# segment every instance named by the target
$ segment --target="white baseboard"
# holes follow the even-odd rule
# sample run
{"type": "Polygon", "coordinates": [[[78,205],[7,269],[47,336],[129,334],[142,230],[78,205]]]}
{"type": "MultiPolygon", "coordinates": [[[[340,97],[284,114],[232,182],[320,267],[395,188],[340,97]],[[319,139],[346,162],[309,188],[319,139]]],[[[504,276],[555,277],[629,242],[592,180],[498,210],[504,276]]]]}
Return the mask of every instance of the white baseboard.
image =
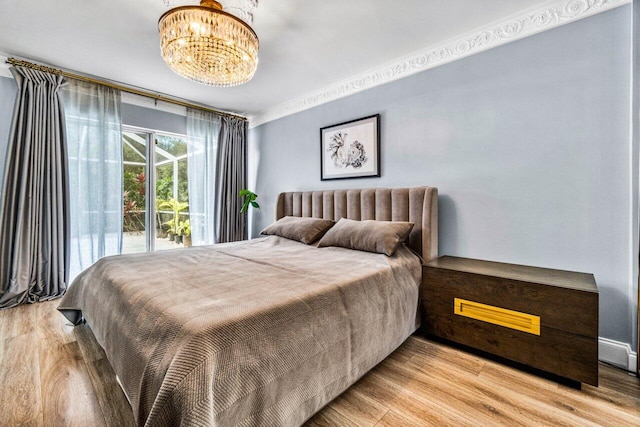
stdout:
{"type": "Polygon", "coordinates": [[[637,353],[633,351],[628,343],[621,342],[601,337],[599,337],[599,360],[622,368],[635,373],[637,369],[637,353]]]}

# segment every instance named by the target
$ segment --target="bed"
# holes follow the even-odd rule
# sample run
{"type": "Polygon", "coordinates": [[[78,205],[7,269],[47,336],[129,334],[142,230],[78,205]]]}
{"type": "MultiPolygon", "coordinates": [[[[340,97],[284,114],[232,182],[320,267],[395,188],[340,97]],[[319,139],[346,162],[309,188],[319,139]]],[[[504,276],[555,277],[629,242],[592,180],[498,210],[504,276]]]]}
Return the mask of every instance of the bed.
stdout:
{"type": "Polygon", "coordinates": [[[57,308],[73,323],[87,322],[106,354],[133,409],[137,423],[142,426],[232,426],[299,426],[392,352],[419,327],[418,295],[421,278],[421,257],[426,260],[437,256],[437,189],[432,187],[281,193],[276,202],[276,220],[286,216],[360,220],[409,221],[415,224],[406,243],[390,256],[336,247],[320,248],[276,236],[225,244],[103,258],[77,277],[57,308]]]}

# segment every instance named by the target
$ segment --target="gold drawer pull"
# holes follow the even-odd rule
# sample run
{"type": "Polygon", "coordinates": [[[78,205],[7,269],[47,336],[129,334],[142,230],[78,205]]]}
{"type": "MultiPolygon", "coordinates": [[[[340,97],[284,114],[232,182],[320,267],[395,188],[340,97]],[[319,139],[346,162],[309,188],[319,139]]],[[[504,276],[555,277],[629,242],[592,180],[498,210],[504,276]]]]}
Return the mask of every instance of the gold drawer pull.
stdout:
{"type": "Polygon", "coordinates": [[[540,317],[529,314],[462,299],[454,298],[454,313],[463,316],[490,323],[509,328],[533,334],[540,335],[540,317]]]}

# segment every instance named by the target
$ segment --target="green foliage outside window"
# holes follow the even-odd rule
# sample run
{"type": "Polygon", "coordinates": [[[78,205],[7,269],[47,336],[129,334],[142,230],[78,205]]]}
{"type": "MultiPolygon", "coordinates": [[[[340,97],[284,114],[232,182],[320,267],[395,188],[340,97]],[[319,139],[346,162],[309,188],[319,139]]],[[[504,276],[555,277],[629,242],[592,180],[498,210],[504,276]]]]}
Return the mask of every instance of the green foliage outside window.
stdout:
{"type": "Polygon", "coordinates": [[[145,219],[144,213],[145,209],[146,178],[143,167],[126,165],[124,169],[123,216],[123,230],[126,232],[134,232],[143,231],[145,227],[144,223],[145,219]]]}
{"type": "MultiPolygon", "coordinates": [[[[187,158],[183,158],[174,163],[167,158],[158,150],[155,157],[156,165],[156,190],[155,205],[157,211],[168,210],[165,203],[175,197],[175,201],[188,203],[189,198],[188,191],[188,179],[187,158]],[[176,195],[174,195],[174,165],[177,165],[177,174],[178,182],[176,195]]],[[[145,228],[145,215],[146,185],[145,166],[125,164],[123,179],[123,232],[143,232],[145,228]]],[[[182,138],[164,135],[158,135],[156,146],[173,156],[178,157],[187,154],[187,144],[182,138]]],[[[145,163],[144,152],[145,148],[141,145],[135,149],[123,143],[123,159],[128,162],[145,163]]],[[[166,223],[169,218],[175,219],[175,212],[169,213],[157,212],[157,227],[167,229],[161,225],[166,223]]],[[[184,208],[183,212],[188,212],[188,208],[184,208]]]]}

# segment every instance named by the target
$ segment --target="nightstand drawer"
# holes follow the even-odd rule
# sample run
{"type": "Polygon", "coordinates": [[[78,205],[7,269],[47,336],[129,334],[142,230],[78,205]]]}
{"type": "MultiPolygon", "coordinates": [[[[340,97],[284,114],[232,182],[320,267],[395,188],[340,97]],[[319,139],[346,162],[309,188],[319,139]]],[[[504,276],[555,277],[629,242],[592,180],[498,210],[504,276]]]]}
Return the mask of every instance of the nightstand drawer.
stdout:
{"type": "Polygon", "coordinates": [[[430,334],[493,354],[539,369],[580,382],[597,385],[598,381],[597,361],[598,357],[597,338],[584,337],[553,329],[541,327],[540,336],[454,314],[454,305],[447,305],[423,300],[422,319],[422,331],[430,334]]]}

